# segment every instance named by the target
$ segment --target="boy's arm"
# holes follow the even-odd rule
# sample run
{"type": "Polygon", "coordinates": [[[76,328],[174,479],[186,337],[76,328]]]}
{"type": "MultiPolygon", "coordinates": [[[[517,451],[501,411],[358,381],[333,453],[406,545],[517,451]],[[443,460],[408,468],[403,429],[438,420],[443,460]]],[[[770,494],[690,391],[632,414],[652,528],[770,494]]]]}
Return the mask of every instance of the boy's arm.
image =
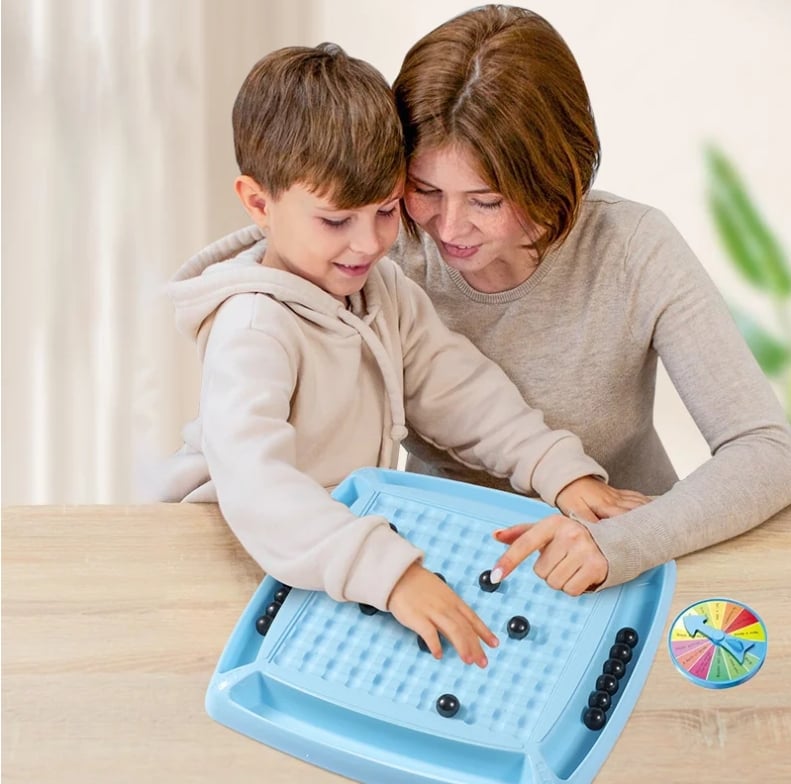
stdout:
{"type": "Polygon", "coordinates": [[[575,479],[592,474],[607,481],[605,470],[585,454],[578,438],[568,431],[550,429],[545,425],[542,412],[529,407],[515,386],[498,366],[483,355],[469,340],[445,327],[424,291],[397,270],[401,316],[400,329],[404,361],[405,405],[408,420],[425,440],[448,451],[459,461],[473,468],[484,469],[497,476],[508,477],[515,489],[527,493],[534,491],[550,504],[554,504],[559,492],[575,479]]]}
{"type": "Polygon", "coordinates": [[[295,358],[278,340],[253,328],[222,329],[219,316],[214,325],[204,361],[204,376],[201,398],[202,446],[216,490],[220,508],[231,529],[251,556],[268,572],[289,585],[326,591],[335,600],[361,601],[385,610],[391,590],[411,564],[421,559],[421,552],[391,530],[386,519],[378,516],[355,517],[346,506],[333,500],[324,487],[296,468],[295,432],[288,420],[296,379],[295,358]]]}

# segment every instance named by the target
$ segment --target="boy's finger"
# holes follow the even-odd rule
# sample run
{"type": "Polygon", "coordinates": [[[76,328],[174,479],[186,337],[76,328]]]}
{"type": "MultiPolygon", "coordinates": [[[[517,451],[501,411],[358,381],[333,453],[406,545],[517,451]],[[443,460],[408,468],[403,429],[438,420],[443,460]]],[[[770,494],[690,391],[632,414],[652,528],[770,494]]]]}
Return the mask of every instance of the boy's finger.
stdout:
{"type": "Polygon", "coordinates": [[[650,499],[639,494],[634,494],[626,497],[622,502],[629,510],[634,509],[651,502],[650,499]]]}
{"type": "Polygon", "coordinates": [[[602,499],[591,502],[590,506],[599,517],[613,517],[648,503],[651,500],[637,492],[629,491],[617,491],[617,494],[612,498],[606,500],[602,499]]]}
{"type": "Polygon", "coordinates": [[[426,625],[422,630],[417,632],[419,637],[429,650],[432,656],[437,659],[442,659],[442,648],[439,636],[435,628],[430,625],[426,625]]]}
{"type": "Polygon", "coordinates": [[[620,492],[623,494],[624,498],[628,499],[630,503],[637,504],[638,507],[651,502],[651,499],[637,490],[621,490],[620,492]]]}
{"type": "Polygon", "coordinates": [[[469,621],[477,635],[492,648],[499,646],[499,639],[480,618],[468,605],[463,604],[462,608],[462,612],[469,621]]]}
{"type": "Polygon", "coordinates": [[[475,663],[482,668],[487,667],[488,661],[482,648],[478,637],[473,631],[472,627],[465,617],[460,614],[455,618],[448,618],[441,628],[442,632],[452,644],[464,662],[468,664],[475,663]]]}
{"type": "Polygon", "coordinates": [[[469,654],[469,661],[474,663],[483,670],[488,664],[488,660],[481,645],[476,635],[476,637],[469,654]]]}

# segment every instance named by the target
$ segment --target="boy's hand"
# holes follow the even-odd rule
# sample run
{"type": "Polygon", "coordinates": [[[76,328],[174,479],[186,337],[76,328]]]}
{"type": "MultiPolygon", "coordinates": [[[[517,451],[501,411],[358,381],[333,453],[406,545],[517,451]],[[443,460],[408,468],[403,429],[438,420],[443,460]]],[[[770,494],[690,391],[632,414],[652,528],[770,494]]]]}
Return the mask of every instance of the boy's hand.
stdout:
{"type": "Polygon", "coordinates": [[[636,491],[615,489],[595,477],[587,476],[576,480],[567,485],[557,496],[555,505],[566,515],[574,519],[580,519],[593,522],[606,517],[612,517],[648,503],[651,499],[636,491]]]}
{"type": "Polygon", "coordinates": [[[493,535],[499,542],[510,545],[492,569],[492,582],[498,582],[509,574],[533,552],[541,551],[533,571],[551,587],[573,596],[579,595],[603,582],[608,575],[609,564],[584,525],[561,515],[552,515],[533,524],[522,524],[495,531],[493,535]]]}
{"type": "Polygon", "coordinates": [[[398,621],[422,637],[434,657],[439,659],[442,655],[439,633],[446,637],[455,648],[463,661],[468,664],[474,663],[483,668],[488,662],[480,643],[483,639],[491,648],[500,644],[497,638],[466,603],[437,576],[420,565],[416,563],[408,568],[391,593],[388,608],[398,621]]]}

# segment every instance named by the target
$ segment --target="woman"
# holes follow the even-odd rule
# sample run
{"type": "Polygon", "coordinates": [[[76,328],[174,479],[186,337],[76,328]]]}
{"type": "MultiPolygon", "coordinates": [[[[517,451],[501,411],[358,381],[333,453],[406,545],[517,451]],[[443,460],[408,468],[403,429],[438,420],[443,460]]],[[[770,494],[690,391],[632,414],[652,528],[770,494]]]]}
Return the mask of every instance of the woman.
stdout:
{"type": "MultiPolygon", "coordinates": [[[[780,405],[737,330],[717,290],[680,235],[661,212],[608,193],[589,191],[599,162],[600,147],[586,89],[574,57],[556,31],[541,16],[521,8],[489,5],[460,15],[425,36],[408,53],[393,86],[406,137],[409,173],[404,202],[413,223],[390,254],[427,290],[446,324],[465,335],[505,370],[531,405],[542,410],[550,427],[565,427],[580,436],[587,452],[608,470],[611,483],[661,497],[618,517],[586,523],[555,516],[533,527],[519,526],[495,534],[510,547],[495,567],[504,576],[536,549],[542,552],[534,568],[551,586],[562,589],[581,568],[597,576],[591,584],[618,585],[657,564],[744,532],[791,503],[791,433],[780,405]],[[680,482],[652,423],[657,361],[660,357],[711,449],[712,458],[680,482]]],[[[411,438],[407,468],[508,489],[506,484],[460,465],[425,442],[411,438]]]]}

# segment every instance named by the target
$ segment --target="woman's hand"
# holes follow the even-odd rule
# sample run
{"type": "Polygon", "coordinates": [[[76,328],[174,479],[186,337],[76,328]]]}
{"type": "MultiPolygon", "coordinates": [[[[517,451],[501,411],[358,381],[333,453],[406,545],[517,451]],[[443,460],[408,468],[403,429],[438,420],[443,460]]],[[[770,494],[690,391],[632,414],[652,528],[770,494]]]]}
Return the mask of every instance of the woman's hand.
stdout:
{"type": "Polygon", "coordinates": [[[440,578],[417,563],[407,569],[391,593],[387,608],[398,621],[421,636],[436,659],[442,658],[442,649],[439,634],[445,636],[455,648],[463,661],[468,664],[475,663],[480,667],[486,667],[488,661],[481,645],[481,639],[491,647],[496,647],[499,643],[498,639],[469,606],[440,578]]]}
{"type": "Polygon", "coordinates": [[[537,576],[546,581],[549,586],[573,596],[577,596],[603,583],[609,571],[609,563],[596,544],[587,528],[581,523],[561,515],[552,515],[533,524],[522,524],[495,531],[493,535],[499,542],[510,545],[492,569],[492,582],[498,582],[509,574],[535,551],[541,552],[533,568],[537,576]]]}

